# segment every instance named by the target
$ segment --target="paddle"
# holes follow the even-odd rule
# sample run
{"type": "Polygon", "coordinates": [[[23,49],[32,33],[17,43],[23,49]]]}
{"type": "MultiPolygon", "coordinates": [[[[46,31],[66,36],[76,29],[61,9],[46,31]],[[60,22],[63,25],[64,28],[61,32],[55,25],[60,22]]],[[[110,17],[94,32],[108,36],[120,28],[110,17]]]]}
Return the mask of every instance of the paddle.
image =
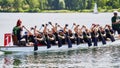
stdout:
{"type": "MultiPolygon", "coordinates": [[[[72,46],[72,44],[68,34],[68,32],[66,32],[66,30],[68,26],[68,25],[67,23],[63,29],[59,24],[58,26],[59,28],[60,26],[61,30],[62,28],[65,34],[65,38],[68,45],[68,48],[71,48],[72,46]]],[[[60,43],[62,40],[59,40],[60,43]]],[[[60,44],[59,43],[59,45],[60,45],[60,44]]]]}
{"type": "Polygon", "coordinates": [[[68,33],[66,33],[66,40],[68,44],[68,48],[72,48],[72,44],[70,39],[68,35],[68,33]]]}
{"type": "MultiPolygon", "coordinates": [[[[38,50],[37,40],[34,39],[34,51],[38,50]]],[[[38,26],[35,26],[34,31],[34,35],[37,27],[38,26]]]]}
{"type": "Polygon", "coordinates": [[[47,48],[47,49],[51,48],[51,44],[49,39],[48,38],[46,34],[45,38],[46,36],[46,40],[47,44],[46,42],[47,48]]]}
{"type": "Polygon", "coordinates": [[[73,23],[72,27],[71,28],[72,30],[75,25],[76,27],[76,23],[73,23]]]}
{"type": "Polygon", "coordinates": [[[77,35],[76,38],[77,43],[76,41],[77,45],[81,44],[80,43],[80,39],[77,35]]]}
{"type": "Polygon", "coordinates": [[[62,40],[58,37],[57,30],[58,25],[59,24],[55,23],[55,27],[51,22],[47,22],[53,27],[54,32],[54,36],[55,35],[58,42],[58,47],[61,47],[62,45],[62,40]]]}
{"type": "MultiPolygon", "coordinates": [[[[24,26],[23,26],[29,33],[31,36],[32,40],[34,44],[34,51],[37,51],[38,49],[37,42],[34,38],[33,34],[24,26]]],[[[34,31],[35,33],[36,27],[35,25],[34,31]]]]}
{"type": "Polygon", "coordinates": [[[47,33],[46,29],[47,31],[47,25],[48,24],[44,25],[44,29],[43,32],[45,36],[46,40],[47,49],[50,48],[51,48],[51,44],[50,41],[47,36],[48,36],[47,33]]]}
{"type": "Polygon", "coordinates": [[[76,40],[76,44],[79,45],[80,44],[79,31],[81,31],[81,30],[80,28],[78,32],[78,29],[79,25],[76,25],[74,22],[73,25],[74,27],[75,25],[74,29],[76,40]]]}
{"type": "Polygon", "coordinates": [[[28,31],[26,32],[29,32],[30,35],[34,35],[24,26],[23,27],[24,29],[28,31]]]}
{"type": "Polygon", "coordinates": [[[62,47],[62,41],[58,36],[57,34],[58,42],[58,47],[62,47]]]}
{"type": "Polygon", "coordinates": [[[38,49],[37,40],[34,39],[34,37],[33,37],[34,47],[34,51],[37,51],[38,49]]]}
{"type": "Polygon", "coordinates": [[[66,24],[64,28],[64,32],[66,36],[65,35],[66,39],[66,40],[68,44],[68,48],[72,48],[72,43],[69,37],[69,34],[66,30],[68,26],[68,24],[66,24]]]}
{"type": "Polygon", "coordinates": [[[42,24],[39,30],[39,32],[42,28],[43,26],[44,28],[44,24],[42,24]]]}

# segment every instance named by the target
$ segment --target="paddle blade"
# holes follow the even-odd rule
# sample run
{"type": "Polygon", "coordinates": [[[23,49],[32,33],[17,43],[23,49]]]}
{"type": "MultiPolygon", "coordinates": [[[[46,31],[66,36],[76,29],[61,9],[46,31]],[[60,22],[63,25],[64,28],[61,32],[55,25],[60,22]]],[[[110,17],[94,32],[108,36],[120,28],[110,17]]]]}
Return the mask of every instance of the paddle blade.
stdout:
{"type": "Polygon", "coordinates": [[[46,39],[47,45],[47,49],[51,48],[51,45],[49,39],[46,39]]]}
{"type": "Polygon", "coordinates": [[[68,48],[72,48],[72,44],[70,39],[67,37],[68,48]]]}
{"type": "Polygon", "coordinates": [[[62,47],[62,41],[59,37],[58,40],[58,47],[62,47]]]}

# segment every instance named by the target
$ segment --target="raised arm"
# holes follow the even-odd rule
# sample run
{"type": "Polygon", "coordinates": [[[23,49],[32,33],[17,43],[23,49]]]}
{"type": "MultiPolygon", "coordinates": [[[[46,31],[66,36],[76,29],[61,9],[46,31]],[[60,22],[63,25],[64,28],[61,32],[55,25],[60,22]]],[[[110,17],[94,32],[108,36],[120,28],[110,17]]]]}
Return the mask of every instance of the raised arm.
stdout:
{"type": "Polygon", "coordinates": [[[37,36],[38,36],[39,31],[36,29],[37,27],[36,25],[34,28],[34,35],[37,36]]]}
{"type": "Polygon", "coordinates": [[[44,25],[43,33],[46,34],[47,34],[47,25],[48,24],[44,25]]]}
{"type": "Polygon", "coordinates": [[[59,25],[57,26],[61,29],[65,29],[59,25]]]}
{"type": "Polygon", "coordinates": [[[28,35],[33,35],[24,25],[23,27],[26,31],[27,29],[27,32],[30,34],[28,35]]]}
{"type": "Polygon", "coordinates": [[[68,24],[65,24],[65,25],[63,29],[64,33],[68,32],[66,30],[68,26],[68,24]]]}
{"type": "Polygon", "coordinates": [[[58,32],[57,31],[58,24],[56,23],[55,22],[55,27],[51,22],[47,22],[52,26],[52,31],[54,32],[58,32]]]}
{"type": "Polygon", "coordinates": [[[47,23],[49,24],[54,28],[56,27],[50,22],[47,23]]]}
{"type": "Polygon", "coordinates": [[[74,30],[75,33],[78,33],[78,29],[79,25],[75,25],[74,30]]]}

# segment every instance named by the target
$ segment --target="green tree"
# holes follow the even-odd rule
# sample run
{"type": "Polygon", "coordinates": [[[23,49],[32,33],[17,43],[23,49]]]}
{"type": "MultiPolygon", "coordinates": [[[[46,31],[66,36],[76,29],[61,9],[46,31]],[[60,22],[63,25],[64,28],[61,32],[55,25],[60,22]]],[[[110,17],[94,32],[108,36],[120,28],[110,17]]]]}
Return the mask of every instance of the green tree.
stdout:
{"type": "Polygon", "coordinates": [[[66,9],[71,10],[77,10],[79,7],[79,0],[65,0],[65,3],[66,9]]]}
{"type": "Polygon", "coordinates": [[[53,6],[54,11],[55,10],[59,10],[60,9],[59,4],[59,0],[54,0],[52,4],[53,6]]]}
{"type": "Polygon", "coordinates": [[[86,9],[91,9],[92,7],[92,0],[87,0],[87,4],[86,9]]]}
{"type": "Polygon", "coordinates": [[[110,9],[116,9],[120,8],[120,0],[0,0],[0,11],[12,11],[21,12],[26,11],[35,12],[39,12],[41,10],[61,10],[59,9],[63,10],[61,9],[70,10],[81,10],[81,11],[85,9],[91,9],[89,10],[93,9],[94,3],[97,3],[98,7],[98,8],[103,9],[110,10],[108,9],[112,10],[110,9]]]}
{"type": "Polygon", "coordinates": [[[61,9],[65,9],[65,2],[62,0],[61,2],[60,0],[59,8],[61,9]]]}
{"type": "Polygon", "coordinates": [[[23,4],[23,0],[14,0],[14,9],[16,9],[16,12],[20,12],[24,10],[22,8],[23,4]]]}
{"type": "Polygon", "coordinates": [[[30,7],[29,10],[31,12],[39,12],[40,11],[39,8],[40,5],[39,0],[29,0],[28,3],[30,7]]]}
{"type": "Polygon", "coordinates": [[[39,1],[40,6],[38,7],[42,10],[44,10],[48,9],[48,0],[39,0],[39,1]]]}

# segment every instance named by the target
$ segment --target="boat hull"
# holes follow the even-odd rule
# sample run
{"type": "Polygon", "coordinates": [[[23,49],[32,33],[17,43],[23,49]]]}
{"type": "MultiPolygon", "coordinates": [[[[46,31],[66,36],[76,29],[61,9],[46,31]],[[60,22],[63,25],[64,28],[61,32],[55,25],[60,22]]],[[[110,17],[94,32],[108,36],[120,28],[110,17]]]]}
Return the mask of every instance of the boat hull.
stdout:
{"type": "MultiPolygon", "coordinates": [[[[103,45],[101,41],[100,43],[99,41],[98,46],[94,46],[88,47],[88,45],[86,44],[87,43],[78,45],[74,44],[73,43],[72,48],[68,48],[68,45],[62,45],[62,47],[58,47],[57,45],[53,46],[50,47],[52,48],[47,49],[47,46],[39,46],[37,51],[62,51],[69,50],[82,49],[94,48],[101,47],[114,46],[120,46],[120,40],[116,40],[115,42],[107,41],[107,44],[103,45]]],[[[20,47],[14,46],[10,47],[11,46],[7,47],[1,47],[0,50],[2,51],[6,51],[19,52],[33,52],[34,51],[34,47],[20,47]]]]}
{"type": "Polygon", "coordinates": [[[1,52],[0,50],[0,55],[3,55],[4,53],[5,52],[1,52]]]}

